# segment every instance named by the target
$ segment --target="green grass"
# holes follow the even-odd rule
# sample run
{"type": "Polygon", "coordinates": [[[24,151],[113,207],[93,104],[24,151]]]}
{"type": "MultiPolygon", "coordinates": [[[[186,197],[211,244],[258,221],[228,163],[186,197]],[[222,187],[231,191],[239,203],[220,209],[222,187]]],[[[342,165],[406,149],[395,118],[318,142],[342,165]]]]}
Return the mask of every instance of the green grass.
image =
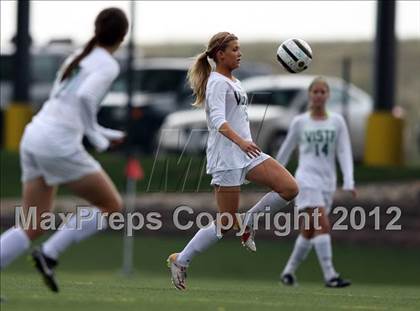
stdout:
{"type": "Polygon", "coordinates": [[[224,279],[220,280],[202,278],[191,281],[191,289],[184,293],[177,292],[168,285],[168,277],[144,274],[131,279],[124,279],[116,275],[111,275],[104,273],[94,273],[87,275],[63,273],[61,285],[67,289],[58,295],[46,292],[44,288],[40,287],[34,275],[16,274],[12,277],[6,277],[11,292],[8,296],[8,302],[3,306],[2,310],[107,310],[213,310],[217,311],[242,310],[351,310],[418,310],[420,303],[418,292],[419,288],[403,286],[391,286],[363,285],[347,289],[335,290],[325,289],[314,283],[304,283],[298,288],[287,288],[280,286],[274,282],[252,281],[241,281],[224,279]]]}
{"type": "MultiPolygon", "coordinates": [[[[179,161],[179,158],[175,155],[159,158],[153,171],[154,160],[154,156],[144,156],[140,158],[141,163],[144,170],[145,178],[138,185],[137,190],[142,193],[147,192],[194,192],[198,191],[203,192],[211,192],[210,177],[204,173],[200,181],[201,170],[203,163],[203,157],[193,156],[186,156],[179,161]]],[[[379,168],[356,165],[355,170],[355,178],[358,184],[372,182],[400,181],[415,180],[420,176],[420,167],[387,167],[379,168]]],[[[0,198],[20,196],[21,191],[19,157],[17,153],[0,150],[1,183],[0,188],[0,198]]],[[[120,154],[111,154],[94,154],[108,173],[120,191],[124,190],[126,182],[124,175],[125,157],[120,154]]],[[[258,186],[252,184],[245,187],[244,191],[258,189],[258,186]]],[[[296,167],[296,163],[292,161],[288,167],[293,173],[296,167]]],[[[68,194],[64,189],[60,189],[59,194],[68,194]]]]}
{"type": "Polygon", "coordinates": [[[287,288],[278,284],[278,276],[291,250],[292,244],[281,239],[274,241],[258,241],[259,251],[255,254],[247,253],[236,240],[228,238],[196,258],[189,270],[188,291],[181,293],[172,288],[164,261],[169,253],[180,249],[189,238],[135,237],[135,260],[136,270],[133,277],[125,278],[119,272],[122,245],[120,234],[113,233],[99,235],[71,248],[62,256],[57,275],[61,286],[61,293],[57,295],[47,291],[38,276],[25,258],[19,259],[1,274],[1,294],[7,298],[7,303],[2,306],[2,310],[186,310],[284,310],[420,310],[420,289],[418,278],[420,271],[418,264],[419,250],[366,247],[335,245],[334,258],[336,267],[343,275],[352,279],[354,284],[346,289],[326,289],[323,285],[320,270],[313,252],[298,271],[299,288],[287,288]]]}

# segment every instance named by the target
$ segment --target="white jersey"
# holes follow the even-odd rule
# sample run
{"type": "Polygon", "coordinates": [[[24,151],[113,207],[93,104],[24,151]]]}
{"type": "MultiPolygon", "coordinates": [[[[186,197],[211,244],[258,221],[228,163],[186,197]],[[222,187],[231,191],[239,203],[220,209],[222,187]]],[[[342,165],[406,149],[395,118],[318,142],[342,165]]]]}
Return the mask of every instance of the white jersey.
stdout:
{"type": "Polygon", "coordinates": [[[38,113],[27,126],[21,143],[21,147],[41,155],[54,156],[67,156],[83,148],[82,139],[85,134],[98,151],[106,150],[110,144],[109,140],[120,138],[123,136],[122,132],[101,127],[97,122],[97,113],[101,102],[112,83],[119,74],[119,65],[109,52],[100,47],[95,47],[80,63],[69,78],[61,82],[62,71],[75,56],[70,56],[66,61],[62,69],[58,74],[49,98],[38,113]]]}
{"type": "Polygon", "coordinates": [[[222,75],[216,72],[212,72],[208,80],[206,88],[206,93],[205,108],[209,135],[207,143],[207,173],[209,174],[220,171],[243,168],[250,164],[252,160],[233,142],[220,133],[219,129],[223,123],[227,122],[237,134],[245,140],[252,141],[248,116],[248,100],[246,92],[243,89],[239,80],[233,81],[222,75]]]}
{"type": "Polygon", "coordinates": [[[352,150],[349,136],[346,124],[342,116],[336,113],[328,113],[328,117],[324,120],[315,120],[311,117],[309,112],[297,116],[293,119],[286,138],[279,151],[277,159],[281,164],[286,165],[291,154],[297,145],[299,145],[299,153],[298,166],[295,176],[300,188],[314,188],[325,191],[334,191],[336,188],[336,154],[343,174],[343,189],[348,190],[354,189],[353,168],[352,150]]]}

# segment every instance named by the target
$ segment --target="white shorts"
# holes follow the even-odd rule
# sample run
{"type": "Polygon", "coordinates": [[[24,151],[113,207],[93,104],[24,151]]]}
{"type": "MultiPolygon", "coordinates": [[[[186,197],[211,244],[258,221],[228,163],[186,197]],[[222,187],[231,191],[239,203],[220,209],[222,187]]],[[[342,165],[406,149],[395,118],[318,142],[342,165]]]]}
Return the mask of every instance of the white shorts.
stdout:
{"type": "Polygon", "coordinates": [[[271,157],[265,153],[261,153],[258,157],[254,158],[250,164],[244,168],[228,170],[214,172],[212,175],[211,185],[227,186],[239,186],[243,184],[250,183],[246,179],[246,175],[255,167],[271,157]]]}
{"type": "Polygon", "coordinates": [[[318,189],[312,188],[300,188],[297,196],[295,199],[295,203],[298,210],[302,210],[307,208],[311,208],[324,207],[329,214],[333,201],[334,191],[323,191],[318,189]]]}
{"type": "Polygon", "coordinates": [[[65,183],[77,180],[84,176],[101,170],[101,165],[90,155],[83,149],[79,150],[71,155],[65,156],[42,156],[21,148],[20,153],[20,159],[22,174],[21,179],[23,183],[41,176],[44,177],[46,183],[51,186],[65,183]]]}

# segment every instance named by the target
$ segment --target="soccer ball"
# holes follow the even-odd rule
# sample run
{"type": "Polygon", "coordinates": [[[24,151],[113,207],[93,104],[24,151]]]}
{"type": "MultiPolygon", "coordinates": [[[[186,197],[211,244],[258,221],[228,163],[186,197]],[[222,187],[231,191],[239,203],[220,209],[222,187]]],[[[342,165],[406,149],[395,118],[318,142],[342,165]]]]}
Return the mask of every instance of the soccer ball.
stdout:
{"type": "Polygon", "coordinates": [[[279,47],[277,51],[277,59],[286,70],[291,73],[298,73],[303,71],[307,69],[312,60],[312,51],[308,43],[301,39],[288,39],[282,43],[279,47]]]}

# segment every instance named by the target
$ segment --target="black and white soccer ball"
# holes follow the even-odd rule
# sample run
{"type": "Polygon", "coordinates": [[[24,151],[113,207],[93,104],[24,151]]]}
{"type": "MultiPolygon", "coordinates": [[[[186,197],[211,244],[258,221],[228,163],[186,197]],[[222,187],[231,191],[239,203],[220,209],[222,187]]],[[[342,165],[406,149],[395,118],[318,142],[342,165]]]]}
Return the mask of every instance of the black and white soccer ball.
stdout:
{"type": "Polygon", "coordinates": [[[277,51],[277,59],[286,70],[291,73],[298,73],[303,71],[308,68],[312,60],[312,52],[311,48],[307,42],[301,39],[288,39],[282,43],[279,47],[277,51]]]}

